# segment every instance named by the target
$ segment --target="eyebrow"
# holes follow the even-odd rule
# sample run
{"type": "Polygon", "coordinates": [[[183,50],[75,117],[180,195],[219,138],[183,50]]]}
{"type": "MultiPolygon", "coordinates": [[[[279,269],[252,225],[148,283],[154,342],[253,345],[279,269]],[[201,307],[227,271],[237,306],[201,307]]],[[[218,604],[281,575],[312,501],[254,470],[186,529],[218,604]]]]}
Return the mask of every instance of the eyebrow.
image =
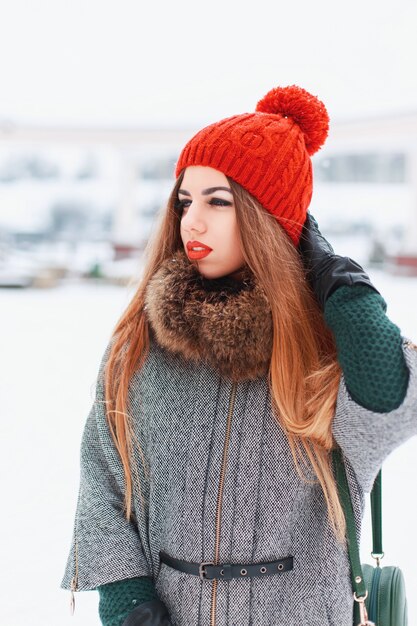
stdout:
{"type": "MultiPolygon", "coordinates": [[[[212,187],[202,190],[202,195],[209,195],[219,190],[227,191],[232,194],[232,192],[230,188],[223,186],[219,186],[217,187],[212,187]]],[[[191,194],[187,191],[183,189],[178,190],[178,194],[182,194],[187,196],[191,196],[191,194]]]]}

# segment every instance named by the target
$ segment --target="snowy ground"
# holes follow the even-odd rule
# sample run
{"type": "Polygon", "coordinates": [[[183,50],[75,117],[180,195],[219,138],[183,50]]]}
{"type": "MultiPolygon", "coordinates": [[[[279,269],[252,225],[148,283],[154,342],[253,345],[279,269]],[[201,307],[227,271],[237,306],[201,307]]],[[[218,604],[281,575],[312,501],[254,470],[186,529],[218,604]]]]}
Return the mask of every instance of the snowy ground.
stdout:
{"type": "MultiPolygon", "coordinates": [[[[2,596],[0,622],[8,626],[99,626],[96,592],[76,593],[76,611],[74,617],[69,616],[69,593],[59,588],[69,548],[79,479],[79,447],[82,428],[90,407],[99,362],[113,327],[134,292],[132,288],[72,283],[52,290],[1,290],[0,294],[2,359],[0,365],[0,391],[2,412],[0,469],[2,481],[2,514],[1,518],[2,558],[0,585],[2,596]]],[[[412,541],[417,523],[417,505],[414,496],[417,471],[417,438],[413,438],[393,453],[384,465],[383,480],[384,547],[387,554],[382,564],[397,564],[403,569],[408,590],[411,624],[417,623],[417,600],[413,592],[417,587],[417,553],[412,541]]],[[[388,303],[388,314],[400,327],[404,335],[417,340],[417,279],[394,277],[370,270],[371,276],[388,303]]],[[[370,563],[370,528],[368,507],[363,533],[362,558],[370,563]]]]}

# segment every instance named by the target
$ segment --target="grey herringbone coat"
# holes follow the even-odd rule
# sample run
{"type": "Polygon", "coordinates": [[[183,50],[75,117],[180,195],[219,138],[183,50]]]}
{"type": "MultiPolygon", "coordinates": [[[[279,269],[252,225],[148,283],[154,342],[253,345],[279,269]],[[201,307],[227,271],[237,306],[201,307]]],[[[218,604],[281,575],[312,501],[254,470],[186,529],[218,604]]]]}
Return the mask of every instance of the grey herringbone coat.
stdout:
{"type": "MultiPolygon", "coordinates": [[[[149,473],[145,473],[138,452],[137,464],[145,505],[142,509],[140,494],[134,496],[135,521],[128,523],[122,514],[124,474],[106,424],[102,378],[99,374],[95,402],[88,417],[82,441],[80,493],[76,515],[73,543],[61,587],[70,589],[74,577],[76,590],[89,590],[108,582],[136,576],[152,576],[158,593],[168,607],[174,626],[209,626],[211,622],[213,582],[160,565],[159,550],[163,550],[176,557],[195,562],[214,559],[217,527],[221,563],[256,563],[293,555],[294,570],[266,577],[218,581],[215,593],[215,626],[328,626],[352,626],[353,602],[346,548],[337,544],[326,519],[326,507],[320,487],[304,483],[297,474],[286,437],[272,413],[266,377],[234,383],[221,377],[214,368],[187,360],[167,350],[153,340],[144,367],[131,380],[130,397],[136,435],[142,447],[149,473]],[[222,466],[226,458],[220,524],[216,527],[216,510],[222,466]]],[[[357,405],[349,396],[342,376],[333,427],[334,436],[345,455],[359,538],[365,493],[369,491],[384,459],[394,449],[417,432],[417,351],[404,342],[404,352],[410,371],[409,389],[401,406],[387,414],[375,413],[357,405]]]]}
{"type": "MultiPolygon", "coordinates": [[[[96,401],[86,422],[81,451],[81,480],[73,544],[63,582],[64,588],[91,589],[112,581],[144,575],[154,578],[158,594],[168,607],[173,626],[352,626],[353,600],[346,547],[337,543],[328,522],[326,505],[320,485],[306,482],[297,473],[286,435],[272,409],[267,376],[273,341],[271,311],[267,298],[249,269],[240,279],[203,279],[181,250],[164,262],[146,287],[145,308],[151,331],[150,351],[141,370],[135,373],[129,384],[130,415],[143,456],[136,449],[134,463],[143,490],[134,497],[135,518],[129,524],[123,516],[124,473],[108,429],[104,408],[103,379],[104,355],[98,379],[96,401]],[[268,576],[213,581],[176,570],[160,562],[159,550],[191,562],[255,563],[293,556],[293,569],[268,576]]],[[[404,344],[404,352],[410,371],[408,391],[401,407],[388,413],[374,413],[353,402],[341,377],[332,429],[345,457],[359,536],[364,504],[364,492],[369,491],[382,462],[391,451],[417,432],[417,350],[404,344]]],[[[310,479],[314,472],[302,468],[310,479]]]]}

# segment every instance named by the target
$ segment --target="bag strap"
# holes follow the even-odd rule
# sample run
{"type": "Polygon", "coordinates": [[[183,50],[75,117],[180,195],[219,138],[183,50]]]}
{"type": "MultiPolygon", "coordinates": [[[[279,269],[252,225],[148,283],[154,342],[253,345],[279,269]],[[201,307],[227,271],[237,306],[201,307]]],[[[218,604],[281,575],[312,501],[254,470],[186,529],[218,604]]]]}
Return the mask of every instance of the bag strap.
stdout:
{"type": "Polygon", "coordinates": [[[347,545],[351,568],[351,576],[353,589],[357,598],[366,597],[367,591],[361,566],[359,550],[356,534],[356,528],[353,510],[346,473],[341,453],[339,449],[333,449],[332,455],[339,496],[346,520],[346,531],[347,545]]]}
{"type": "Polygon", "coordinates": [[[370,496],[371,500],[372,530],[373,544],[372,556],[377,559],[377,563],[379,566],[379,558],[383,558],[384,554],[382,546],[382,472],[379,471],[374,483],[370,496]]]}
{"type": "MultiPolygon", "coordinates": [[[[370,495],[371,505],[372,531],[372,544],[373,542],[372,556],[377,559],[379,565],[379,556],[381,559],[384,555],[382,544],[382,471],[380,470],[376,478],[370,495]]],[[[340,449],[333,449],[333,458],[339,473],[336,470],[336,478],[340,477],[343,482],[345,492],[350,494],[348,486],[343,460],[340,449]]],[[[339,490],[339,495],[342,502],[342,497],[339,490]]],[[[353,509],[350,505],[348,508],[353,509]]]]}

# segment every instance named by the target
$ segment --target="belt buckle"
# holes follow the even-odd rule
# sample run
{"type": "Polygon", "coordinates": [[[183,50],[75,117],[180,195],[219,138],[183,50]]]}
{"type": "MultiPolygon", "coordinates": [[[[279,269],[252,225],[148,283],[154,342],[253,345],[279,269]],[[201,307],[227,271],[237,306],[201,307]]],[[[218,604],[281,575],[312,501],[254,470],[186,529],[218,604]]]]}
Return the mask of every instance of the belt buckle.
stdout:
{"type": "Polygon", "coordinates": [[[202,580],[206,579],[204,567],[207,565],[215,565],[215,563],[210,561],[204,561],[199,564],[199,576],[201,580],[202,580]]]}

